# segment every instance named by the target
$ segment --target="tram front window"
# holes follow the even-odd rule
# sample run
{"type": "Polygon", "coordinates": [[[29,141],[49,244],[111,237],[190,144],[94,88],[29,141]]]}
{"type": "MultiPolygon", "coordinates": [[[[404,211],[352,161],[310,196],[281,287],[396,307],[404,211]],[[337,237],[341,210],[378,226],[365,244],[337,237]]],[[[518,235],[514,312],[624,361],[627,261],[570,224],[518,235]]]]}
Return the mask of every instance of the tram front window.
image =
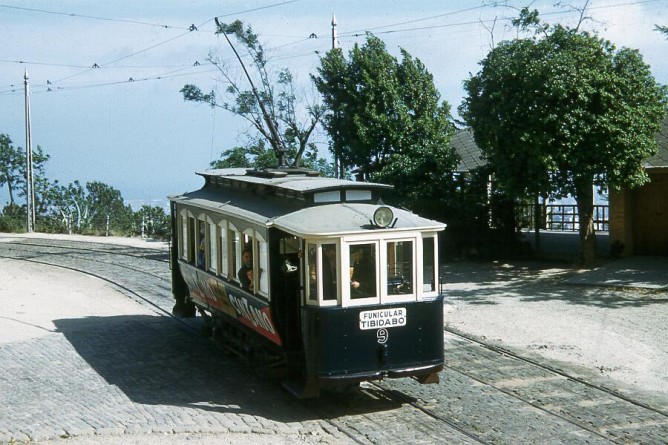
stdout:
{"type": "Polygon", "coordinates": [[[375,244],[358,244],[350,247],[351,285],[351,299],[377,297],[376,280],[376,248],[375,244]]]}
{"type": "Polygon", "coordinates": [[[413,261],[413,241],[397,241],[387,243],[387,291],[388,295],[403,295],[412,293],[413,261]]]}

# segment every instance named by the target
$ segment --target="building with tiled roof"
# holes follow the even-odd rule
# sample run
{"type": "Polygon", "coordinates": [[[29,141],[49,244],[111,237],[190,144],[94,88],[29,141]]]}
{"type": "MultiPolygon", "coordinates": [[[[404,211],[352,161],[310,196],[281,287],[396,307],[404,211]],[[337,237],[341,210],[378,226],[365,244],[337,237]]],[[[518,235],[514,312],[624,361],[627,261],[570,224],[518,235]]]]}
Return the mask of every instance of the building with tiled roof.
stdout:
{"type": "Polygon", "coordinates": [[[470,172],[473,170],[486,164],[482,156],[482,152],[475,142],[473,136],[473,131],[469,128],[457,129],[451,140],[451,145],[459,155],[461,160],[455,172],[460,173],[470,172]]]}

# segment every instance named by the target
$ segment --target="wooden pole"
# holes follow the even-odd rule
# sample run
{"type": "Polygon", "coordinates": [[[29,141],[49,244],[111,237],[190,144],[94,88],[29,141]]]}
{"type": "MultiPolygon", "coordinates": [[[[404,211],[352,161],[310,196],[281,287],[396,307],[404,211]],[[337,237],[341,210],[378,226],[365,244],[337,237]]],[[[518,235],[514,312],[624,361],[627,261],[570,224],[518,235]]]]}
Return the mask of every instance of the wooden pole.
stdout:
{"type": "Polygon", "coordinates": [[[33,157],[31,133],[30,99],[29,84],[29,78],[27,68],[24,75],[25,95],[25,116],[26,138],[26,202],[27,224],[27,232],[31,234],[34,230],[35,220],[35,212],[34,205],[35,201],[34,188],[33,165],[33,157]]]}

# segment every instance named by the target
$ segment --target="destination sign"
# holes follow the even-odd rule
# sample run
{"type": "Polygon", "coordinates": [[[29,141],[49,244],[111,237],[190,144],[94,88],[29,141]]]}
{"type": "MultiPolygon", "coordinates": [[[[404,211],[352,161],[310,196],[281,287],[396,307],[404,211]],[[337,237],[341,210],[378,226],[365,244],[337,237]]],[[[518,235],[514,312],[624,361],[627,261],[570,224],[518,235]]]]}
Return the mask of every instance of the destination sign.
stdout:
{"type": "Polygon", "coordinates": [[[386,309],[359,312],[359,326],[361,330],[365,330],[387,328],[405,326],[406,324],[406,308],[390,308],[386,309]]]}

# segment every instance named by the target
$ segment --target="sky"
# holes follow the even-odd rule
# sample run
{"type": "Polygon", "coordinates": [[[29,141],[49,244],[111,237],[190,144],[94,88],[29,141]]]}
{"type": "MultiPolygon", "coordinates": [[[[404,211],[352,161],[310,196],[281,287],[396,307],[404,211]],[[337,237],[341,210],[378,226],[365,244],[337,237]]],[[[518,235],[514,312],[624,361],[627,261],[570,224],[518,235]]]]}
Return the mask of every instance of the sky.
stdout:
{"type": "MultiPolygon", "coordinates": [[[[244,143],[250,127],[243,119],[207,105],[184,101],[180,89],[186,84],[196,84],[204,91],[224,87],[217,69],[206,62],[211,53],[228,62],[231,70],[239,69],[224,38],[215,35],[214,16],[227,23],[238,19],[251,26],[265,48],[271,71],[289,67],[304,94],[314,94],[308,76],[316,73],[320,56],[331,48],[332,15],[336,15],[338,43],[346,55],[355,44],[364,44],[367,30],[382,39],[391,53],[399,57],[401,47],[423,62],[455,117],[464,96],[462,81],[479,71],[479,63],[496,43],[518,37],[509,22],[526,4],[540,11],[545,22],[576,26],[580,14],[567,6],[555,6],[555,1],[429,0],[335,0],[134,0],[0,0],[0,132],[9,135],[15,146],[26,146],[24,74],[29,76],[32,144],[51,156],[46,165],[46,176],[61,183],[101,181],[121,191],[126,203],[158,205],[166,196],[200,188],[204,181],[194,172],[203,171],[225,150],[244,143]]],[[[659,83],[668,85],[668,39],[654,30],[655,25],[668,25],[668,0],[589,0],[585,27],[621,47],[638,49],[659,83]]],[[[326,135],[321,131],[313,137],[326,156],[326,135]]],[[[0,191],[0,205],[8,200],[5,189],[0,191]]],[[[586,0],[572,0],[569,4],[582,7],[586,0]]]]}

